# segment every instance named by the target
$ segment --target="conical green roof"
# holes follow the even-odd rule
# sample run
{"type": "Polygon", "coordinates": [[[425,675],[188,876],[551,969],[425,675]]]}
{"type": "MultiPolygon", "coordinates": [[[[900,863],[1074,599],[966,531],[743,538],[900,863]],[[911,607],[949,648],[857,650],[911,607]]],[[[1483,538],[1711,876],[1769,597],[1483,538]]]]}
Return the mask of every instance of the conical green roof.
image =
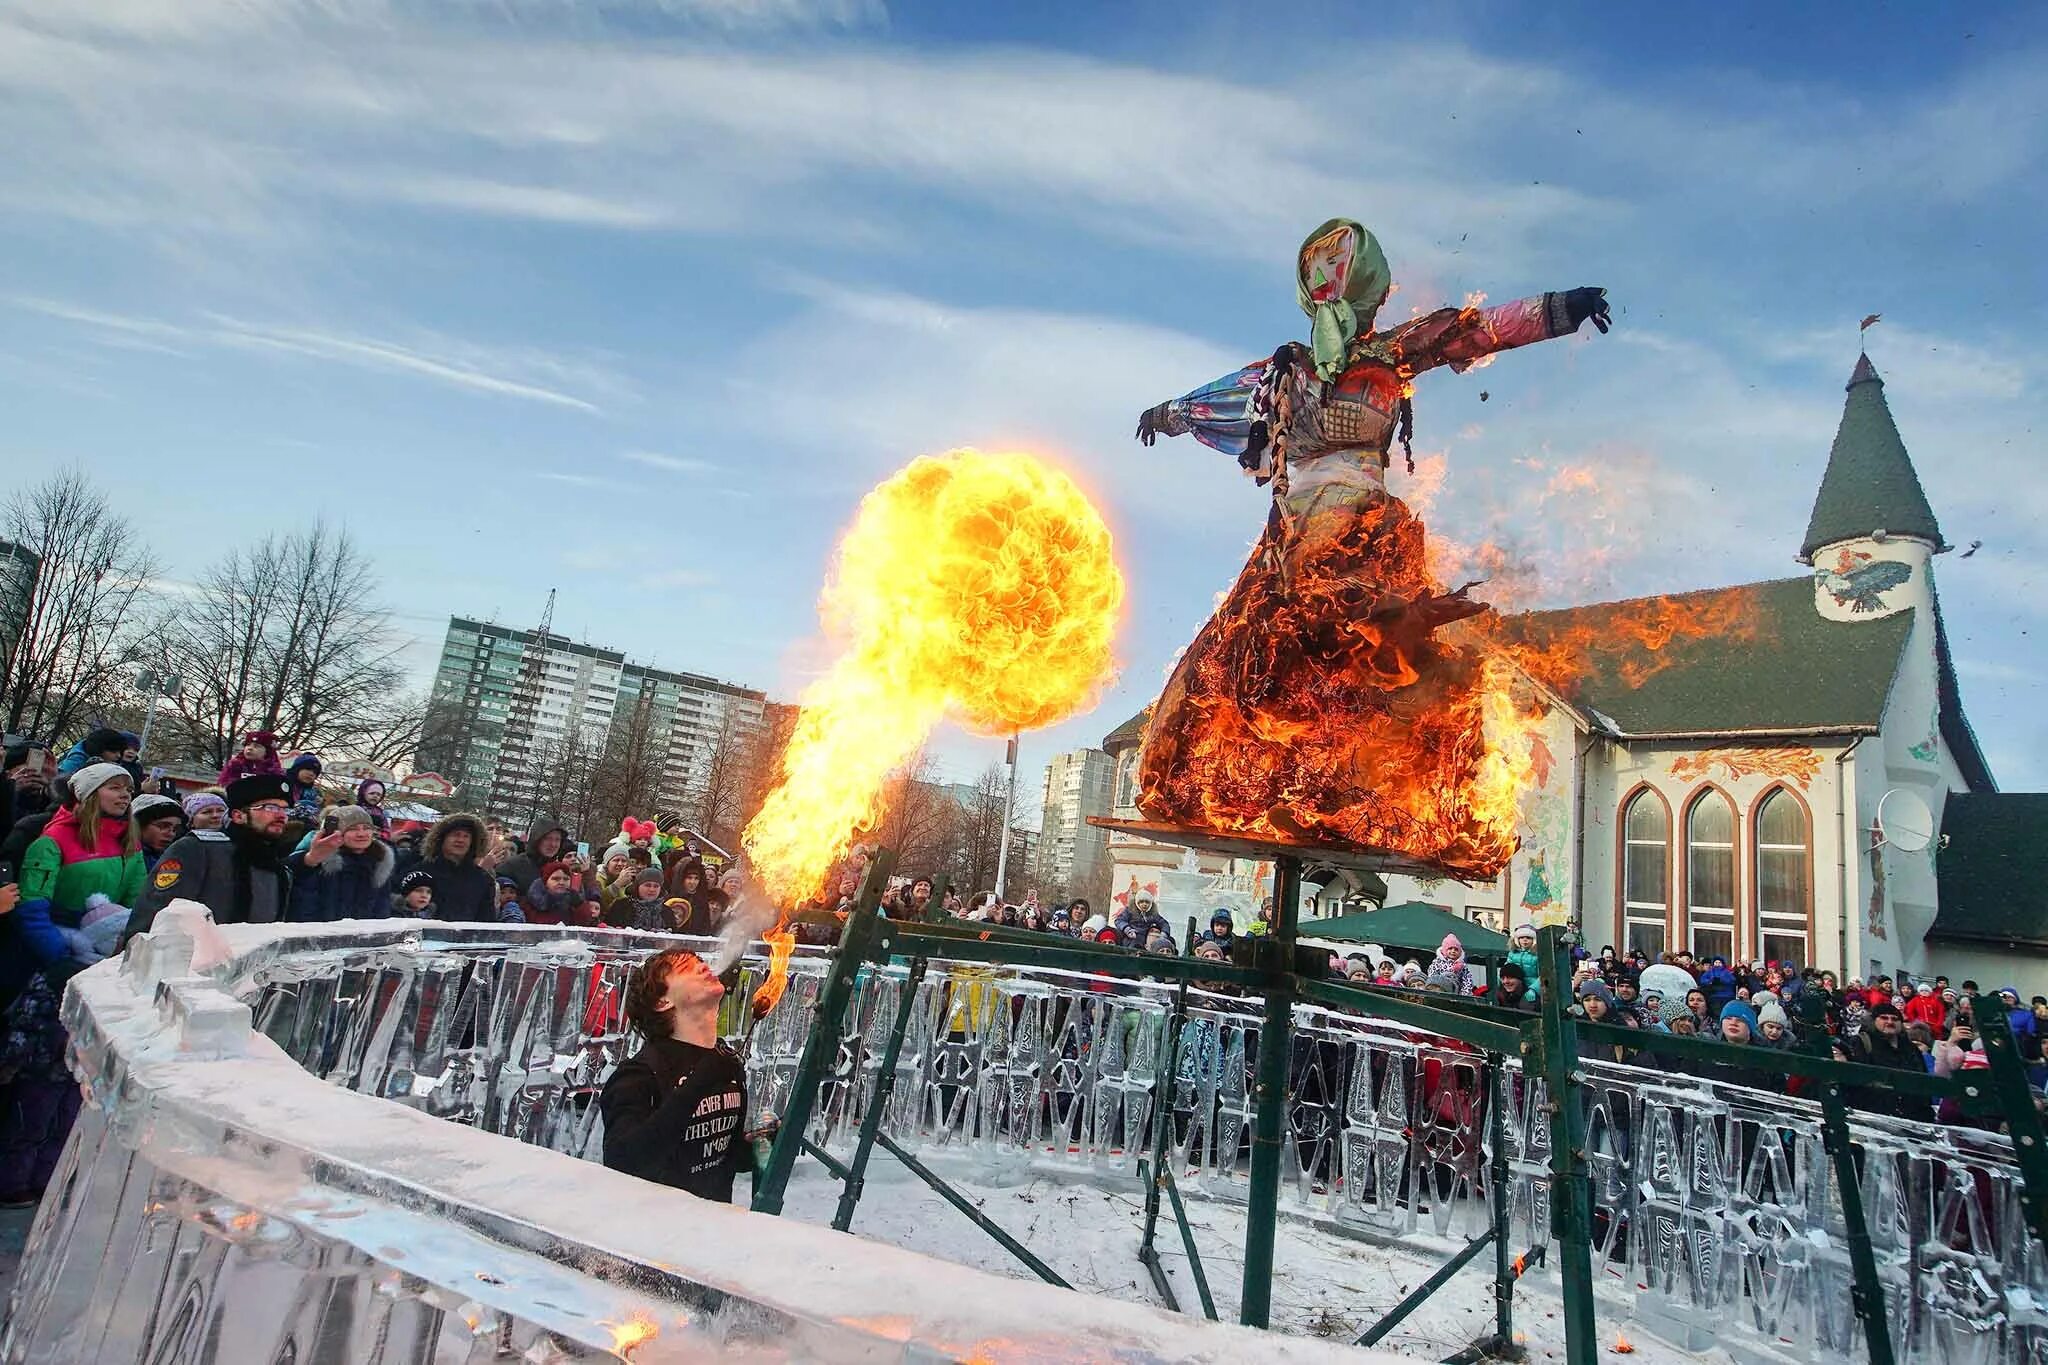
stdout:
{"type": "Polygon", "coordinates": [[[1800,559],[1809,563],[1816,550],[1831,543],[1870,536],[1873,531],[1920,538],[1945,548],[1940,529],[1883,396],[1883,383],[1866,355],[1862,355],[1849,381],[1844,411],[1800,552],[1800,559]]]}

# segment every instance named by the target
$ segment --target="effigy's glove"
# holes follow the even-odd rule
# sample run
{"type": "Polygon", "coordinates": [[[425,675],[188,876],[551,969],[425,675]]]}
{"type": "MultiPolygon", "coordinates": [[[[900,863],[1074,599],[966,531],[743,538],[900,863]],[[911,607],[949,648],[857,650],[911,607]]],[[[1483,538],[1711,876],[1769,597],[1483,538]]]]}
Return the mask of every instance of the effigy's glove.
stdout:
{"type": "Polygon", "coordinates": [[[1607,333],[1611,325],[1611,316],[1605,288],[1586,286],[1567,291],[1565,295],[1566,312],[1570,330],[1575,332],[1582,323],[1590,318],[1600,333],[1607,333]]]}
{"type": "Polygon", "coordinates": [[[1162,403],[1142,412],[1137,426],[1136,437],[1144,446],[1151,447],[1160,434],[1171,434],[1170,403],[1162,403]]]}

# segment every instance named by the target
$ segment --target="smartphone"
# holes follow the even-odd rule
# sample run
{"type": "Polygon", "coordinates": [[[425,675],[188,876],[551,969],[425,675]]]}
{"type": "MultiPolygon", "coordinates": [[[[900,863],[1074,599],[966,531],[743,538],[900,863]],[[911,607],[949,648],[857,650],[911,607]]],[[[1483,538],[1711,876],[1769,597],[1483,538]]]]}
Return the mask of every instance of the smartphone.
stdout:
{"type": "Polygon", "coordinates": [[[578,840],[575,846],[577,854],[579,857],[587,860],[590,855],[590,844],[586,841],[578,840]]]}
{"type": "Polygon", "coordinates": [[[332,835],[338,829],[338,813],[329,813],[322,819],[322,835],[332,835]]]}
{"type": "Polygon", "coordinates": [[[48,753],[46,749],[38,747],[32,747],[27,752],[24,762],[24,766],[29,772],[42,773],[48,760],[48,753]]]}

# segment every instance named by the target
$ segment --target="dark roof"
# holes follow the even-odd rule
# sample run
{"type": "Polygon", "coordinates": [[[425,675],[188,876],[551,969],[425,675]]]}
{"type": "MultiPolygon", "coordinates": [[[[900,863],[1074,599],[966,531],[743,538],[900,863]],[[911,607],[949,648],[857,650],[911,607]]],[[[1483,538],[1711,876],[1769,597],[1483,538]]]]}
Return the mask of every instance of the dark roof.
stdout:
{"type": "Polygon", "coordinates": [[[1468,956],[1504,956],[1510,945],[1507,937],[1433,903],[1408,902],[1376,910],[1352,913],[1325,919],[1302,920],[1298,932],[1307,938],[1375,944],[1383,948],[1396,948],[1435,953],[1447,933],[1456,933],[1468,956]]]}
{"type": "Polygon", "coordinates": [[[1588,672],[1559,691],[1580,711],[1598,711],[1629,737],[1874,732],[1879,724],[1913,619],[1909,610],[1868,622],[1831,621],[1815,610],[1813,580],[1801,577],[1712,590],[1524,614],[1503,623],[1509,637],[1544,644],[1583,633],[1588,672]],[[1663,617],[1667,608],[1741,622],[1748,628],[1673,639],[1654,653],[1631,638],[1617,623],[1663,617]]]}
{"type": "Polygon", "coordinates": [[[1931,939],[2048,948],[2048,793],[1962,792],[1948,795],[1942,817],[1943,844],[1935,854],[1939,910],[1927,936],[1931,939]]]}
{"type": "Polygon", "coordinates": [[[1996,781],[1962,707],[1959,684],[1944,623],[1940,611],[1938,592],[1935,592],[1935,637],[1937,664],[1938,727],[1970,791],[1996,791],[1996,781]]]}
{"type": "Polygon", "coordinates": [[[1829,543],[1868,536],[1874,531],[1916,537],[1944,547],[1941,531],[1884,398],[1882,381],[1866,355],[1860,357],[1847,388],[1845,407],[1799,555],[1807,563],[1817,549],[1829,543]]]}
{"type": "Polygon", "coordinates": [[[1102,749],[1115,757],[1121,750],[1140,744],[1153,707],[1149,703],[1145,708],[1110,732],[1101,743],[1102,749]]]}

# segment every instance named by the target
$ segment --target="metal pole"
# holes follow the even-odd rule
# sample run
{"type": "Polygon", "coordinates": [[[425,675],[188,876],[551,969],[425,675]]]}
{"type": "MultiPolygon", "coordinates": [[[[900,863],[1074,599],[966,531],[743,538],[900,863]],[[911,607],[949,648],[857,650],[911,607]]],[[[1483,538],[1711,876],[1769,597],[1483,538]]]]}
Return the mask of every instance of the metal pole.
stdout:
{"type": "Polygon", "coordinates": [[[886,885],[893,856],[886,850],[879,850],[870,864],[853,909],[843,929],[840,945],[819,995],[784,1114],[766,1166],[756,1185],[752,1207],[755,1212],[781,1214],[788,1181],[807,1132],[820,1088],[837,1057],[853,986],[874,936],[881,895],[886,885]]]}
{"type": "Polygon", "coordinates": [[[1992,1087],[2008,1125],[2015,1160],[2021,1176],[2020,1197],[2023,1213],[2035,1237],[2048,1248],[2048,1140],[2044,1140],[2043,1126],[2015,1046],[2006,1013],[1994,995],[1988,1004],[1979,996],[1972,999],[1972,1013],[1987,1056],[1992,1087]]]}
{"type": "Polygon", "coordinates": [[[995,889],[999,904],[1006,899],[1006,876],[1017,785],[1020,735],[1013,735],[1008,742],[1007,757],[1009,772],[995,879],[995,889]]]}
{"type": "Polygon", "coordinates": [[[1494,1231],[1489,1229],[1470,1241],[1441,1267],[1405,1297],[1356,1340],[1355,1345],[1370,1346],[1381,1340],[1423,1302],[1489,1245],[1497,1241],[1494,1231]]]}
{"type": "Polygon", "coordinates": [[[1831,1080],[1824,1083],[1821,1094],[1824,1146],[1832,1161],[1844,1219],[1852,1272],[1852,1308],[1863,1327],[1871,1365],[1892,1365],[1894,1356],[1882,1287],[1878,1274],[1863,1204],[1860,1178],[1850,1142],[1846,1103],[1840,1083],[1831,1080]]]}
{"type": "Polygon", "coordinates": [[[1569,1365],[1595,1365],[1598,1355],[1591,1261],[1590,1191],[1584,1153],[1583,1121],[1577,1087],[1577,1041],[1567,1010],[1570,997],[1572,935],[1553,925],[1540,930],[1541,1025],[1538,1037],[1545,1091],[1550,1145],[1552,1237],[1559,1243],[1559,1262],[1567,1336],[1566,1359],[1569,1365]]]}
{"type": "Polygon", "coordinates": [[[152,682],[150,696],[144,726],[138,738],[137,761],[138,765],[146,754],[159,694],[156,689],[156,684],[152,682]]]}
{"type": "Polygon", "coordinates": [[[873,1095],[862,1123],[854,1153],[847,1164],[842,1193],[832,1226],[839,1231],[848,1231],[863,1190],[865,1171],[888,1104],[895,1087],[896,1069],[918,992],[926,971],[926,959],[920,956],[912,960],[890,1035],[884,1049],[873,1095]]]}
{"type": "Polygon", "coordinates": [[[1218,1316],[1200,1255],[1195,1244],[1183,1201],[1171,1172],[1163,1169],[1157,1174],[1171,1202],[1202,1309],[1208,1321],[1218,1321],[1218,1316]]]}
{"type": "Polygon", "coordinates": [[[1004,1247],[1042,1279],[1061,1288],[1073,1287],[1046,1263],[961,1195],[885,1133],[877,1133],[877,1142],[949,1203],[1004,1247]]]}
{"type": "Polygon", "coordinates": [[[1269,1326],[1279,1186],[1282,1174],[1292,1015],[1301,864],[1293,854],[1276,854],[1275,897],[1272,932],[1254,940],[1255,959],[1266,975],[1264,1009],[1258,1049],[1247,1230],[1240,1304],[1240,1323],[1263,1328],[1269,1326]]]}

